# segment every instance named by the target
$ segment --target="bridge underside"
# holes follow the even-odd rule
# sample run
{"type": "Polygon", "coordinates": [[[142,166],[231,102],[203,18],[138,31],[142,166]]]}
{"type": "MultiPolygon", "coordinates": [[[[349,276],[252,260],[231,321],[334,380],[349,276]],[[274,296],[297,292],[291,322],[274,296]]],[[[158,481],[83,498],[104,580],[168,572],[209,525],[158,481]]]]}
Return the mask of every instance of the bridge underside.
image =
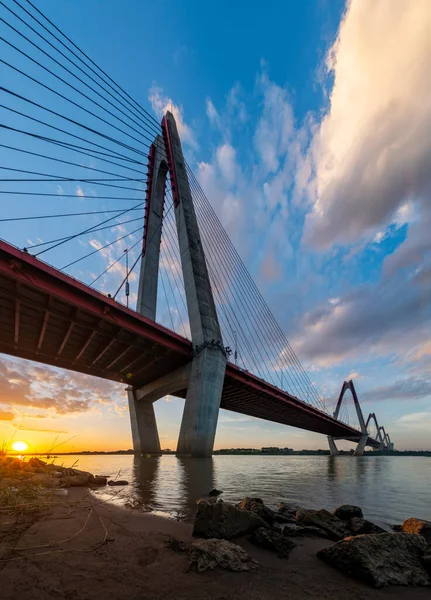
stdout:
{"type": "MultiPolygon", "coordinates": [[[[0,353],[27,359],[126,384],[139,388],[192,362],[192,345],[188,340],[157,324],[46,264],[0,240],[0,353]]],[[[343,439],[359,441],[362,434],[356,430],[251,374],[228,362],[222,396],[221,408],[243,414],[343,439]]],[[[379,442],[369,437],[367,445],[378,448],[379,442]]],[[[174,394],[185,398],[186,389],[178,389],[174,394]]]]}

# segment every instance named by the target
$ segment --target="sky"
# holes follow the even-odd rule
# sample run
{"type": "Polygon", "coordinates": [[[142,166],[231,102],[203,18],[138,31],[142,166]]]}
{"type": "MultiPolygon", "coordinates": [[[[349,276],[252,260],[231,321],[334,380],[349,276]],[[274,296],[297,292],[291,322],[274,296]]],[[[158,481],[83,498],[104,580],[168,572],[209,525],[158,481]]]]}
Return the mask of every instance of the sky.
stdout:
{"type": "MultiPolygon", "coordinates": [[[[344,379],[353,379],[365,413],[375,412],[399,449],[431,449],[431,169],[431,101],[429,74],[431,70],[431,5],[428,0],[368,0],[249,3],[246,12],[239,2],[218,2],[217,7],[189,0],[186,6],[167,0],[153,4],[130,0],[122,4],[112,0],[39,0],[36,5],[158,121],[168,107],[176,115],[186,159],[317,389],[324,396],[335,396],[344,379]]],[[[0,439],[24,439],[34,451],[46,451],[59,443],[61,451],[125,449],[132,447],[126,395],[122,385],[3,356],[0,361],[0,439]]],[[[325,437],[221,410],[215,448],[276,446],[296,448],[327,448],[325,437]]],[[[167,396],[155,404],[162,448],[175,448],[184,401],[167,396]]],[[[49,189],[59,196],[43,209],[57,211],[60,200],[65,209],[98,205],[97,192],[87,185],[63,184],[49,189]]],[[[21,247],[52,238],[52,221],[32,225],[0,223],[0,236],[21,247]]],[[[116,259],[120,250],[109,248],[67,271],[87,283],[116,259]]],[[[45,258],[58,267],[79,253],[99,248],[105,238],[88,237],[45,258]]],[[[37,213],[30,200],[16,201],[2,195],[2,215],[17,216],[37,213]]],[[[122,261],[99,281],[103,292],[115,290],[125,273],[122,261]]],[[[117,226],[131,244],[139,243],[140,222],[117,226]]],[[[58,223],[54,234],[67,235],[69,225],[58,223]]],[[[9,86],[19,85],[16,74],[6,71],[9,86]]],[[[166,323],[168,311],[161,306],[158,320],[166,323]]],[[[24,164],[35,164],[38,159],[24,157],[24,164]]],[[[13,56],[9,46],[1,56],[13,56]]],[[[140,188],[133,197],[142,198],[140,188]]]]}

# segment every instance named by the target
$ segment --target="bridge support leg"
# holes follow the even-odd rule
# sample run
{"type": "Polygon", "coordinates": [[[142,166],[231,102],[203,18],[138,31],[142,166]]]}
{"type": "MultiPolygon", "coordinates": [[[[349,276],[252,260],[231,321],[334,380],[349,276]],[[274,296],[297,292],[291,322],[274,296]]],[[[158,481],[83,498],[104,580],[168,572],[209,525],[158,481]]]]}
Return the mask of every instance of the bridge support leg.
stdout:
{"type": "Polygon", "coordinates": [[[177,455],[188,456],[208,456],[212,454],[224,380],[226,364],[226,351],[224,347],[200,234],[177,127],[173,115],[168,111],[163,120],[162,125],[169,168],[184,283],[191,334],[194,352],[177,450],[177,455]]]}
{"type": "Polygon", "coordinates": [[[225,372],[226,358],[219,348],[205,347],[193,360],[186,400],[177,448],[177,455],[199,457],[211,456],[213,449],[225,372]]]}
{"type": "Polygon", "coordinates": [[[335,443],[335,440],[330,436],[327,437],[329,445],[330,453],[331,456],[335,456],[339,455],[339,452],[335,443]]]}
{"type": "Polygon", "coordinates": [[[365,447],[368,440],[368,433],[364,433],[361,437],[361,438],[354,452],[354,456],[363,456],[365,447]]]}
{"type": "Polygon", "coordinates": [[[157,455],[161,454],[160,444],[153,403],[149,401],[141,400],[137,400],[136,390],[130,387],[127,390],[128,394],[129,408],[131,424],[133,447],[134,452],[138,454],[146,454],[157,455]]]}

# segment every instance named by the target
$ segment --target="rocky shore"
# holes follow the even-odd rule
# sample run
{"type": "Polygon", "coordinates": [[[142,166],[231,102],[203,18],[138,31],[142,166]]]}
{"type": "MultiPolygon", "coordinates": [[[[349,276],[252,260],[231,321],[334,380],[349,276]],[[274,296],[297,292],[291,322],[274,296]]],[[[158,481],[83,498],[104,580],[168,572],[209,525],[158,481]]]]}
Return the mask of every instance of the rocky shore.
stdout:
{"type": "Polygon", "coordinates": [[[90,488],[109,484],[107,479],[77,470],[50,466],[42,461],[32,459],[20,465],[0,464],[0,589],[5,600],[20,600],[62,598],[69,600],[90,600],[108,597],[112,599],[151,600],[159,598],[221,600],[274,600],[303,598],[349,600],[383,599],[388,598],[422,600],[429,598],[431,579],[431,523],[412,517],[388,532],[367,520],[358,506],[342,505],[332,513],[324,509],[313,510],[284,502],[275,510],[265,505],[260,498],[247,497],[237,504],[223,502],[221,491],[215,490],[197,503],[196,517],[192,525],[114,506],[94,495],[90,488]],[[38,490],[38,495],[28,495],[28,488],[38,490]]]}

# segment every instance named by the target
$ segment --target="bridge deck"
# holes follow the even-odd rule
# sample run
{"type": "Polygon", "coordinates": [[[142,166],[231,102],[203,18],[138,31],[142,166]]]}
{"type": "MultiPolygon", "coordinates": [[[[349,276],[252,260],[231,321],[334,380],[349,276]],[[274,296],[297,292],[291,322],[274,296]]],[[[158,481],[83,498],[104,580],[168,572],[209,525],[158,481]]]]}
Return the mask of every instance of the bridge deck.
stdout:
{"type": "MultiPolygon", "coordinates": [[[[141,386],[162,376],[189,362],[192,356],[191,342],[50,266],[0,240],[0,353],[11,355],[135,386],[141,386]]],[[[340,438],[359,440],[360,432],[228,362],[221,404],[224,409],[340,438]]],[[[379,443],[370,438],[369,445],[378,447],[379,443]]],[[[184,395],[185,391],[179,391],[178,395],[184,395]]]]}

